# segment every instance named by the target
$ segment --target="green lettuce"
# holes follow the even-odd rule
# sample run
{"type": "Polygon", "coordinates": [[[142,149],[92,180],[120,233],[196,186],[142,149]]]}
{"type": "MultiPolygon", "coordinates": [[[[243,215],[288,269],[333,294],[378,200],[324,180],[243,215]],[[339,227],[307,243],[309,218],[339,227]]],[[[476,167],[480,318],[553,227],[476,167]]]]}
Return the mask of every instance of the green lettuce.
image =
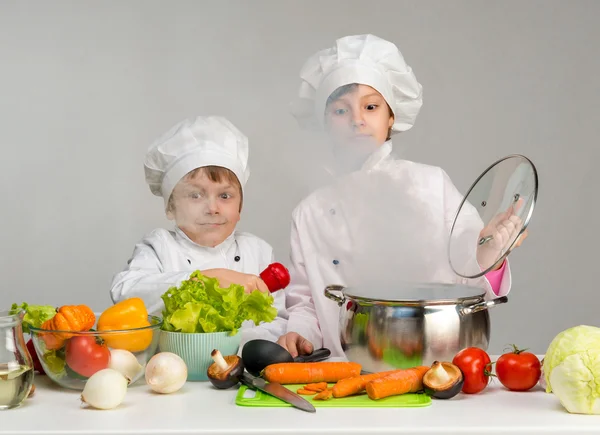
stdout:
{"type": "Polygon", "coordinates": [[[59,350],[48,350],[43,354],[42,358],[48,370],[54,373],[58,377],[63,377],[66,373],[65,369],[67,368],[66,364],[64,348],[59,350]]]}
{"type": "Polygon", "coordinates": [[[21,305],[14,303],[9,312],[11,314],[16,314],[21,310],[26,311],[23,320],[23,333],[29,333],[30,331],[29,327],[40,328],[43,323],[48,320],[53,318],[56,313],[56,308],[52,306],[30,305],[26,303],[22,303],[21,305]]]}
{"type": "Polygon", "coordinates": [[[178,287],[172,287],[161,296],[165,307],[163,311],[163,330],[187,333],[197,333],[230,332],[234,335],[245,320],[253,321],[257,325],[263,322],[270,322],[274,320],[278,311],[272,306],[274,299],[269,293],[264,293],[257,290],[250,293],[246,293],[243,286],[234,284],[227,288],[220,287],[217,279],[204,276],[200,271],[196,271],[178,287]]]}
{"type": "Polygon", "coordinates": [[[600,328],[584,325],[580,325],[561,332],[552,340],[544,357],[543,371],[546,382],[546,391],[554,393],[568,412],[580,414],[600,414],[600,328]]]}

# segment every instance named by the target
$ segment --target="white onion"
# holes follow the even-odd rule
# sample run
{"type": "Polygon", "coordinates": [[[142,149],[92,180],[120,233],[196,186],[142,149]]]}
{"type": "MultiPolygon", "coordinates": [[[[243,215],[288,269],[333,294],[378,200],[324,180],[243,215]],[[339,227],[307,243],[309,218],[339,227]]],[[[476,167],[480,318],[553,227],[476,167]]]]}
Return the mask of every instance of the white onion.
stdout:
{"type": "Polygon", "coordinates": [[[118,371],[126,377],[130,382],[136,378],[143,369],[142,365],[140,365],[134,354],[126,350],[120,349],[110,349],[110,361],[108,367],[118,371]]]}
{"type": "Polygon", "coordinates": [[[167,352],[162,352],[153,356],[147,364],[145,372],[145,379],[150,388],[156,392],[164,394],[172,393],[178,391],[185,383],[187,379],[187,366],[181,357],[173,353],[167,352]]]}
{"type": "Polygon", "coordinates": [[[81,396],[81,401],[95,408],[105,410],[115,408],[121,404],[125,397],[127,390],[129,380],[118,371],[113,369],[108,368],[99,371],[92,375],[87,381],[81,396]]]}

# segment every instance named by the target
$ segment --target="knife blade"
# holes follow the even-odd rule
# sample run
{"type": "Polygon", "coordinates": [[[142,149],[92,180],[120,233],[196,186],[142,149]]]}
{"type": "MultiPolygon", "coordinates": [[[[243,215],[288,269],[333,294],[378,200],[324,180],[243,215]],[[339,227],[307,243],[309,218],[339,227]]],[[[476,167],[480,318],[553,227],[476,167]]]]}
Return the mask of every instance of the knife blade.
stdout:
{"type": "Polygon", "coordinates": [[[259,390],[286,402],[297,408],[307,412],[316,412],[315,407],[305,399],[289,390],[280,384],[276,383],[267,383],[264,379],[250,375],[246,372],[244,372],[240,380],[244,384],[250,388],[259,390]]]}

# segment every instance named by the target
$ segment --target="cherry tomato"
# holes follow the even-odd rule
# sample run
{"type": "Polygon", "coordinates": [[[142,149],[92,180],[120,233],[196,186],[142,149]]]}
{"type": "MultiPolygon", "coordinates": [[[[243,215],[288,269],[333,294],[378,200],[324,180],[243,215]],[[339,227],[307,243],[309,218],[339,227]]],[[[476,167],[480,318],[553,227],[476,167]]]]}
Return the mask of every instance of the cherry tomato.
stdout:
{"type": "Polygon", "coordinates": [[[513,345],[513,351],[502,355],[496,362],[496,374],[500,382],[508,389],[514,391],[527,391],[534,387],[539,381],[541,374],[541,364],[537,356],[532,353],[521,350],[513,345]]]}
{"type": "Polygon", "coordinates": [[[462,392],[469,394],[479,393],[486,388],[489,382],[491,363],[490,357],[484,350],[474,347],[470,347],[462,350],[456,354],[452,362],[454,365],[458,366],[463,373],[464,381],[462,392]]]}
{"type": "Polygon", "coordinates": [[[98,344],[93,336],[75,336],[68,341],[66,347],[66,354],[65,359],[67,364],[73,371],[82,376],[89,377],[98,371],[107,368],[110,360],[110,352],[107,346],[98,344]]]}

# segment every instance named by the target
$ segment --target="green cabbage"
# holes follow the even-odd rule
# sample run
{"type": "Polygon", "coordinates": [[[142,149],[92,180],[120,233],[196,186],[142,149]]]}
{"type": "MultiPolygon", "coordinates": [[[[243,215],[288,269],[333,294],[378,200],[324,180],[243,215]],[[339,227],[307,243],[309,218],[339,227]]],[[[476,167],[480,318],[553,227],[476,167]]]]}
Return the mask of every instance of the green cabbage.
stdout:
{"type": "Polygon", "coordinates": [[[561,403],[570,413],[593,414],[600,414],[600,358],[600,328],[584,325],[580,325],[566,330],[557,335],[551,343],[544,358],[543,372],[546,380],[546,389],[548,393],[553,392],[559,399],[561,403]]]}
{"type": "Polygon", "coordinates": [[[551,342],[544,358],[544,374],[547,386],[545,390],[549,393],[553,391],[550,380],[550,376],[553,369],[561,363],[568,356],[586,351],[590,349],[600,349],[600,328],[583,325],[570,328],[558,334],[551,342]]]}
{"type": "Polygon", "coordinates": [[[257,290],[250,293],[246,293],[243,286],[233,284],[227,288],[220,288],[217,278],[209,278],[196,271],[177,288],[173,287],[162,295],[165,308],[163,312],[163,330],[187,333],[208,333],[229,331],[234,335],[245,320],[251,320],[257,325],[263,322],[270,322],[274,320],[278,311],[272,306],[274,299],[269,293],[264,293],[257,290]]]}
{"type": "Polygon", "coordinates": [[[600,349],[595,349],[577,354],[573,354],[567,357],[557,366],[553,369],[550,378],[553,388],[553,392],[558,398],[567,411],[571,413],[584,414],[600,414],[600,349]]]}

